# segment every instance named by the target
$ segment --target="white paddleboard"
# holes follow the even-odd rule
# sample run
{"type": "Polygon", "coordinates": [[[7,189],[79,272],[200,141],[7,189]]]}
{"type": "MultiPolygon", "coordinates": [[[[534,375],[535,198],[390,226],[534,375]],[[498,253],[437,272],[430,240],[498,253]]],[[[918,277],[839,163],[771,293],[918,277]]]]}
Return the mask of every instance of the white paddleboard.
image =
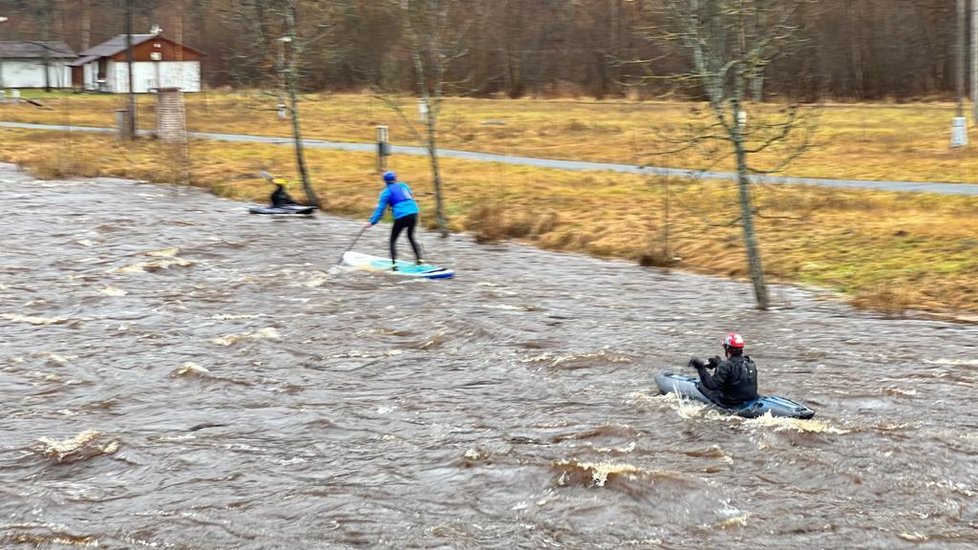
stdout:
{"type": "Polygon", "coordinates": [[[390,258],[375,256],[352,251],[348,251],[343,254],[343,264],[355,268],[370,271],[382,271],[397,275],[432,279],[451,278],[455,275],[452,270],[437,266],[426,264],[418,265],[414,263],[401,260],[396,261],[397,270],[393,270],[390,258]]]}

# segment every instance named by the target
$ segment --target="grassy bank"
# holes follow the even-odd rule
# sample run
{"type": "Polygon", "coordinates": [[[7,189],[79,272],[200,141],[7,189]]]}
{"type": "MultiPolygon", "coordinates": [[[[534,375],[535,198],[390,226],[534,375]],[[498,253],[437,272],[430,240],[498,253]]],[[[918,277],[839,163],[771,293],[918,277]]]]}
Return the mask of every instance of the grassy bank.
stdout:
{"type": "MultiPolygon", "coordinates": [[[[447,100],[443,111],[441,147],[549,158],[602,161],[699,169],[709,166],[721,170],[733,169],[728,158],[714,165],[698,151],[665,155],[650,155],[654,143],[677,137],[699,105],[676,102],[657,102],[550,100],[485,100],[456,98],[447,100]]],[[[974,159],[973,148],[950,149],[950,129],[956,106],[949,103],[825,105],[808,108],[817,121],[816,145],[789,167],[784,174],[811,177],[960,182],[978,182],[978,163],[974,159]]],[[[389,125],[394,144],[418,145],[405,123],[382,102],[367,95],[309,95],[301,105],[305,137],[331,140],[373,142],[377,125],[389,125]]],[[[199,131],[289,136],[289,124],[276,116],[276,96],[260,93],[211,92],[186,95],[188,129],[199,131]]],[[[38,123],[113,126],[116,109],[125,107],[125,97],[108,94],[58,95],[38,98],[43,107],[28,104],[0,105],[0,120],[38,123]]],[[[155,123],[155,95],[138,96],[140,126],[151,129],[155,123]]],[[[753,122],[780,112],[782,104],[751,106],[753,122]]],[[[399,99],[408,117],[417,118],[416,98],[399,99]]],[[[756,159],[759,167],[771,166],[777,157],[760,155],[756,159]]]]}
{"type": "MultiPolygon", "coordinates": [[[[482,241],[517,237],[546,248],[630,259],[652,265],[669,264],[675,256],[681,269],[733,277],[747,276],[736,207],[736,191],[732,183],[673,181],[607,173],[577,173],[444,159],[447,195],[446,209],[452,230],[471,231],[482,241]]],[[[761,216],[757,222],[766,269],[771,280],[810,284],[842,292],[859,306],[898,314],[907,309],[978,314],[978,198],[781,186],[761,186],[756,189],[761,216]]],[[[0,129],[0,159],[24,165],[41,177],[109,175],[161,182],[179,181],[175,151],[154,140],[141,140],[132,145],[107,136],[0,129]]],[[[265,202],[270,189],[255,173],[260,169],[281,174],[295,173],[290,147],[198,141],[191,144],[191,172],[193,184],[231,198],[265,202]]],[[[331,213],[367,218],[380,188],[372,155],[310,150],[307,157],[317,190],[331,213]]],[[[394,157],[394,166],[419,194],[426,224],[433,223],[434,204],[424,157],[394,157]]]]}

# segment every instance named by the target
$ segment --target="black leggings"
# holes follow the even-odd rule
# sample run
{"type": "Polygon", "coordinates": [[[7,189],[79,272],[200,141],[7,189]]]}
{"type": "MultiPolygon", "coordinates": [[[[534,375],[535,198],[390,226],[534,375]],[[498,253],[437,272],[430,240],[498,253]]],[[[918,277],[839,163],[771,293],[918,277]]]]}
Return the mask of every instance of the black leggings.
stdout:
{"type": "Polygon", "coordinates": [[[417,260],[421,259],[420,248],[417,243],[414,236],[415,227],[417,222],[417,214],[411,214],[394,220],[390,236],[390,252],[391,260],[395,262],[397,255],[397,251],[396,246],[397,240],[402,230],[406,228],[409,241],[417,260]]]}

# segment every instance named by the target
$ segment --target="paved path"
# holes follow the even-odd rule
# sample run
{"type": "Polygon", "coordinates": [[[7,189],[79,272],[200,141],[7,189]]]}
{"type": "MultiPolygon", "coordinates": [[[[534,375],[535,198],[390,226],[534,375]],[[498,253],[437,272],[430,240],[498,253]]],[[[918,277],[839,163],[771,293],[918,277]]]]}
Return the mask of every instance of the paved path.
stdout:
{"type": "MultiPolygon", "coordinates": [[[[630,165],[625,164],[547,159],[445,149],[440,149],[440,157],[486,162],[493,162],[553,169],[580,171],[610,171],[624,173],[669,176],[688,179],[736,179],[736,174],[728,172],[700,171],[684,169],[630,165]]],[[[813,178],[780,176],[752,176],[755,182],[773,184],[811,185],[844,188],[857,188],[890,191],[928,192],[942,194],[978,196],[978,184],[964,183],[862,180],[813,178]]],[[[218,133],[190,132],[190,137],[220,141],[288,145],[292,144],[291,138],[218,133]]],[[[106,133],[117,132],[114,128],[33,124],[29,123],[0,122],[0,127],[30,129],[106,133]]],[[[307,139],[303,143],[310,148],[328,149],[374,153],[378,147],[375,143],[337,142],[307,139]]],[[[423,147],[401,146],[392,146],[392,153],[416,155],[425,155],[427,151],[423,147]]]]}

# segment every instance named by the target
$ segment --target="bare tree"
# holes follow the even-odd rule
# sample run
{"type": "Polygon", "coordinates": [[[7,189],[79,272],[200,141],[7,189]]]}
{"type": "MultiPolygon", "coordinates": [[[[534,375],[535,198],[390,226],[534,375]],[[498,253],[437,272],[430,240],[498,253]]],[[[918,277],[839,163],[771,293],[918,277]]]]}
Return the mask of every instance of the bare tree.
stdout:
{"type": "MultiPolygon", "coordinates": [[[[956,52],[959,40],[956,24],[958,0],[820,0],[793,37],[807,39],[806,45],[767,65],[751,79],[752,100],[788,97],[813,100],[830,97],[849,100],[910,99],[939,96],[951,100],[956,92],[956,52]]],[[[504,91],[512,95],[590,92],[597,96],[621,93],[620,81],[631,77],[636,67],[626,61],[655,55],[655,50],[627,31],[644,17],[642,6],[666,6],[670,0],[473,0],[490,8],[466,40],[470,54],[451,67],[456,75],[463,69],[472,77],[469,88],[483,95],[504,91]]],[[[414,68],[410,55],[399,55],[410,46],[401,25],[401,3],[390,0],[295,0],[298,36],[316,36],[317,12],[329,5],[343,4],[343,14],[336,13],[329,47],[317,44],[302,51],[300,67],[327,67],[327,71],[301,72],[300,90],[349,90],[382,83],[401,93],[417,89],[413,78],[403,77],[414,68]]],[[[187,22],[186,41],[206,54],[204,75],[211,87],[234,83],[248,88],[262,83],[270,76],[282,76],[272,66],[278,48],[273,38],[267,45],[256,42],[252,30],[262,16],[268,24],[285,0],[133,0],[135,32],[146,32],[152,23],[161,23],[170,33],[179,27],[173,22],[178,15],[187,22]],[[255,17],[232,19],[219,17],[222,12],[244,10],[245,4],[255,17]],[[148,17],[152,9],[158,9],[157,18],[148,17]]],[[[50,34],[81,50],[122,33],[127,0],[0,0],[0,12],[11,19],[2,29],[4,41],[41,40],[43,21],[35,15],[52,1],[55,7],[50,34]]],[[[440,30],[446,37],[463,29],[470,18],[454,15],[444,19],[448,27],[440,30]]],[[[661,91],[662,83],[649,82],[633,90],[647,96],[661,91]]],[[[672,73],[676,66],[671,58],[655,64],[659,74],[672,73]]],[[[426,0],[409,0],[412,12],[427,4],[426,0]]]]}
{"type": "Polygon", "coordinates": [[[393,97],[386,94],[378,94],[378,98],[394,109],[418,139],[424,143],[429,158],[436,203],[436,222],[442,238],[448,235],[447,223],[444,212],[444,191],[438,153],[438,126],[446,88],[451,88],[457,92],[461,82],[449,78],[452,66],[469,53],[464,41],[471,26],[479,16],[479,2],[474,0],[391,0],[400,12],[401,26],[413,69],[414,84],[419,97],[419,106],[422,129],[418,128],[393,97]]]}
{"type": "Polygon", "coordinates": [[[971,80],[972,112],[973,122],[978,123],[978,0],[972,0],[971,23],[971,80]]]}
{"type": "Polygon", "coordinates": [[[81,0],[80,5],[81,12],[80,21],[80,39],[79,46],[82,51],[89,49],[91,42],[91,32],[92,10],[91,0],[81,0]]]}
{"type": "Polygon", "coordinates": [[[279,92],[284,98],[284,106],[290,118],[297,170],[300,176],[303,189],[309,203],[321,208],[322,204],[311,184],[304,152],[301,123],[299,86],[303,55],[309,46],[323,37],[328,27],[326,15],[331,3],[299,0],[232,0],[226,16],[247,33],[253,46],[248,55],[257,56],[257,62],[272,68],[279,92]],[[306,11],[317,22],[306,27],[312,28],[314,34],[307,36],[302,31],[300,15],[306,11]]]}
{"type": "Polygon", "coordinates": [[[299,172],[305,194],[311,203],[320,208],[320,200],[311,185],[305,158],[302,137],[299,104],[299,98],[297,86],[299,65],[305,45],[299,39],[296,27],[296,12],[294,0],[289,0],[283,8],[282,17],[285,24],[285,35],[277,39],[281,48],[276,67],[281,75],[282,84],[288,97],[288,110],[291,122],[295,149],[296,165],[299,172]]]}
{"type": "Polygon", "coordinates": [[[657,39],[664,38],[688,59],[689,71],[667,77],[672,81],[697,88],[710,105],[700,124],[690,124],[690,134],[684,137],[684,147],[699,147],[705,143],[718,143],[719,147],[711,150],[715,155],[732,156],[736,167],[740,217],[749,270],[758,307],[765,310],[770,304],[754,220],[755,211],[752,194],[752,174],[769,173],[781,169],[810,146],[814,124],[797,105],[790,105],[775,113],[760,109],[748,115],[751,105],[745,102],[752,85],[763,73],[766,66],[785,52],[792,42],[800,9],[811,0],[667,0],[659,4],[670,27],[664,35],[646,27],[643,32],[657,39]],[[762,168],[751,163],[752,154],[776,148],[779,156],[770,168],[762,168]]]}

